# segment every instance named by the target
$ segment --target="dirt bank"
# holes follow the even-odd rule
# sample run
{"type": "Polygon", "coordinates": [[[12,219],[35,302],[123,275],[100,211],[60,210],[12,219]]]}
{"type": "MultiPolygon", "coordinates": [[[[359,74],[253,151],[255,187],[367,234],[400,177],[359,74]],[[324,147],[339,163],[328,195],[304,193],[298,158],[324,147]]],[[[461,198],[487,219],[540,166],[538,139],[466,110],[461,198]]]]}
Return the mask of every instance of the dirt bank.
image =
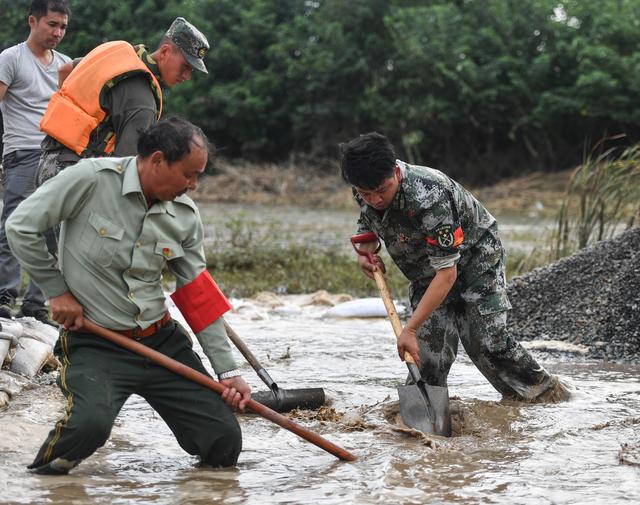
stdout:
{"type": "MultiPolygon", "coordinates": [[[[232,163],[222,160],[215,160],[216,174],[203,177],[198,188],[192,195],[196,201],[210,201],[222,203],[239,203],[285,205],[297,205],[305,207],[336,208],[355,208],[350,189],[341,179],[337,162],[319,167],[304,167],[289,165],[272,165],[241,163],[232,163]]],[[[491,211],[499,215],[506,213],[522,213],[525,217],[533,214],[537,217],[554,215],[561,203],[570,170],[558,173],[534,173],[501,181],[495,185],[470,189],[491,211]]]]}
{"type": "Polygon", "coordinates": [[[342,208],[353,205],[350,191],[346,184],[340,179],[337,165],[324,167],[304,168],[291,165],[232,163],[222,160],[216,160],[215,164],[216,174],[204,176],[200,181],[198,189],[190,195],[197,201],[210,201],[220,203],[236,203],[282,205],[296,205],[305,207],[342,208]]]}
{"type": "Polygon", "coordinates": [[[509,295],[514,308],[510,315],[510,324],[516,336],[522,340],[544,339],[561,340],[588,347],[588,356],[601,359],[640,362],[640,227],[636,227],[612,239],[596,244],[548,266],[536,269],[511,281],[509,285],[509,295]]]}

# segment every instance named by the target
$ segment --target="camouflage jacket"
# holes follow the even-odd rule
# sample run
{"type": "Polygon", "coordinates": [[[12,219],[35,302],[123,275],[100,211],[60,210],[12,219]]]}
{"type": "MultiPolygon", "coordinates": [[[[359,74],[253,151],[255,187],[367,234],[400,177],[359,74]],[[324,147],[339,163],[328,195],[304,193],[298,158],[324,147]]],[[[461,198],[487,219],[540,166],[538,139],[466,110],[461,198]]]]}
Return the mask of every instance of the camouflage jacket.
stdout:
{"type": "Polygon", "coordinates": [[[505,294],[504,265],[504,251],[499,237],[496,219],[470,192],[438,170],[425,167],[410,165],[398,160],[402,178],[397,194],[389,207],[383,213],[367,205],[356,193],[361,210],[358,233],[373,231],[380,237],[393,260],[411,283],[411,299],[422,295],[437,270],[458,264],[458,277],[447,300],[453,300],[459,297],[471,302],[494,295],[493,303],[504,310],[510,308],[505,294]]]}

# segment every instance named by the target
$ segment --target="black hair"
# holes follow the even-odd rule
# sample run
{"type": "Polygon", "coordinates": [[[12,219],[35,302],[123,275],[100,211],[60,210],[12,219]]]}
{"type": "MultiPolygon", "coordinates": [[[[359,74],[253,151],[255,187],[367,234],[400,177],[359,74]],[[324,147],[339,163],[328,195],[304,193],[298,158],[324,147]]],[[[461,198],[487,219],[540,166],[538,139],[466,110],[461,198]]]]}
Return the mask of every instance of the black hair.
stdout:
{"type": "Polygon", "coordinates": [[[161,120],[146,130],[140,131],[137,146],[137,152],[142,158],[146,158],[157,151],[161,151],[169,164],[181,160],[190,153],[193,144],[205,150],[210,155],[212,151],[212,147],[202,130],[185,119],[178,116],[173,116],[161,120]]]}
{"type": "Polygon", "coordinates": [[[46,15],[50,12],[56,12],[70,16],[71,12],[67,0],[32,0],[29,9],[28,15],[33,16],[38,20],[46,15]]]}
{"type": "Polygon", "coordinates": [[[393,175],[396,162],[396,156],[393,146],[385,136],[376,132],[370,132],[359,136],[340,146],[342,154],[341,159],[341,174],[344,181],[354,186],[365,189],[373,189],[379,187],[385,180],[393,175]]]}
{"type": "Polygon", "coordinates": [[[157,50],[159,50],[163,45],[167,44],[171,46],[171,47],[175,49],[179,49],[173,40],[169,37],[165,35],[163,35],[156,49],[157,50]]]}

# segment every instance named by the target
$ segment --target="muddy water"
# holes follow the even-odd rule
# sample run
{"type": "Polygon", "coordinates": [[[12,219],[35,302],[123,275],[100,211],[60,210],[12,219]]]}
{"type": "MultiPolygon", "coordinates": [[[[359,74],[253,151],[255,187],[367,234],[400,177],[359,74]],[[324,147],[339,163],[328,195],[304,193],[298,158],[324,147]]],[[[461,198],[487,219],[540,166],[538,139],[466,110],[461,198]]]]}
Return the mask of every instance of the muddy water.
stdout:
{"type": "MultiPolygon", "coordinates": [[[[0,416],[0,503],[112,504],[355,503],[534,503],[638,503],[640,499],[640,467],[619,463],[621,443],[640,443],[640,366],[595,363],[542,355],[545,366],[566,378],[573,390],[573,399],[568,404],[527,406],[499,402],[499,396],[463,355],[455,363],[450,376],[456,437],[424,439],[406,433],[393,421],[397,409],[395,388],[406,372],[394,354],[394,341],[388,321],[381,319],[323,319],[327,307],[306,305],[309,297],[287,297],[279,307],[235,300],[236,311],[226,318],[283,388],[324,387],[332,405],[321,412],[294,415],[299,422],[359,456],[357,463],[345,463],[261,418],[244,414],[240,419],[244,435],[244,449],[236,470],[199,469],[196,460],[183,453],[160,418],[137,396],[126,403],[107,444],[66,477],[35,476],[24,470],[64,406],[54,386],[42,386],[22,393],[0,416]]],[[[255,389],[265,389],[245,365],[246,375],[255,389]]]]}

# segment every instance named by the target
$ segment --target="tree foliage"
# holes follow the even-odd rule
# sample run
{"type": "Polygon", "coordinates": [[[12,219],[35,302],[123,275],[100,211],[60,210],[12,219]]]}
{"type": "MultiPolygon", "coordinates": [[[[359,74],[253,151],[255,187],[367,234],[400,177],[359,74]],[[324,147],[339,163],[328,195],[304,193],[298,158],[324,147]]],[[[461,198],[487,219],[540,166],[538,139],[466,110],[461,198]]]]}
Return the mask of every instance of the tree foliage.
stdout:
{"type": "MultiPolygon", "coordinates": [[[[176,15],[186,17],[207,35],[213,47],[206,59],[210,75],[195,74],[192,81],[168,91],[166,102],[168,112],[180,112],[203,127],[225,156],[267,161],[302,160],[338,156],[338,144],[364,131],[377,130],[389,135],[404,159],[439,167],[460,178],[486,181],[527,168],[558,169],[579,162],[585,145],[606,135],[625,133],[628,144],[638,139],[640,120],[640,4],[637,0],[266,0],[105,0],[98,2],[71,0],[73,12],[67,36],[60,49],[71,56],[80,56],[102,41],[120,39],[155,45],[176,15]]],[[[27,0],[0,0],[0,21],[4,27],[0,49],[25,39],[27,0]]]]}

